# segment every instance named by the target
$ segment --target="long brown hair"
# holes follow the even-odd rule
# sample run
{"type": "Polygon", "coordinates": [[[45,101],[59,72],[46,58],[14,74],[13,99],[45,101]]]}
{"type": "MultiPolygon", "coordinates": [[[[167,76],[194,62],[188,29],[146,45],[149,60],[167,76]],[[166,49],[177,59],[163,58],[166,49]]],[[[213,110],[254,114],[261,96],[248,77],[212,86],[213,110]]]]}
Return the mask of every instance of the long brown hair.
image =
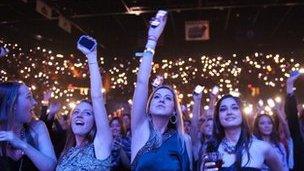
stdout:
{"type": "Polygon", "coordinates": [[[277,127],[276,123],[275,123],[273,118],[269,115],[265,114],[260,114],[258,115],[257,115],[254,122],[253,133],[259,140],[263,140],[261,130],[260,132],[259,126],[259,122],[262,117],[268,117],[270,119],[273,126],[272,131],[270,135],[270,139],[271,143],[272,143],[279,149],[282,154],[283,152],[281,150],[280,145],[279,147],[280,139],[279,134],[276,128],[277,128],[277,127]]]}
{"type": "Polygon", "coordinates": [[[269,115],[265,114],[261,114],[257,115],[254,121],[253,133],[258,139],[263,140],[262,138],[262,134],[259,128],[259,122],[262,117],[266,117],[269,118],[273,126],[272,133],[271,131],[270,137],[270,141],[275,144],[279,143],[279,135],[276,128],[276,125],[273,118],[269,115]]]}
{"type": "MultiPolygon", "coordinates": [[[[14,81],[10,82],[6,82],[0,83],[0,131],[11,131],[14,126],[16,117],[15,108],[18,99],[19,93],[19,88],[25,84],[14,81]]],[[[24,122],[23,127],[25,130],[25,138],[27,142],[35,147],[35,144],[33,138],[30,133],[30,127],[26,124],[24,122]]],[[[0,155],[5,155],[6,151],[6,143],[1,143],[1,148],[0,155]]]]}
{"type": "Polygon", "coordinates": [[[222,141],[225,136],[225,128],[221,125],[219,117],[219,112],[220,106],[223,100],[230,98],[234,99],[238,105],[240,109],[242,117],[241,129],[241,133],[237,143],[236,146],[236,152],[235,150],[236,158],[236,166],[239,171],[241,169],[242,159],[242,154],[244,150],[247,154],[248,158],[248,160],[246,164],[248,164],[250,159],[249,148],[252,138],[248,124],[244,114],[242,111],[242,107],[243,107],[241,100],[237,97],[236,97],[229,94],[228,95],[224,95],[217,103],[215,108],[214,115],[213,134],[216,139],[217,143],[217,148],[219,144],[222,141]]]}
{"type": "MultiPolygon", "coordinates": [[[[61,154],[62,157],[70,148],[75,146],[76,144],[75,134],[73,132],[71,126],[71,122],[70,124],[67,130],[66,137],[66,142],[63,150],[61,154]]],[[[89,133],[87,134],[86,139],[89,142],[87,143],[92,143],[95,137],[96,131],[96,129],[95,120],[94,123],[93,127],[89,133]]],[[[81,103],[86,103],[92,106],[92,102],[88,100],[81,100],[77,105],[81,103]]],[[[71,109],[70,115],[73,113],[74,109],[72,111],[71,109]]],[[[69,118],[70,122],[71,121],[71,117],[70,117],[69,118]]]]}

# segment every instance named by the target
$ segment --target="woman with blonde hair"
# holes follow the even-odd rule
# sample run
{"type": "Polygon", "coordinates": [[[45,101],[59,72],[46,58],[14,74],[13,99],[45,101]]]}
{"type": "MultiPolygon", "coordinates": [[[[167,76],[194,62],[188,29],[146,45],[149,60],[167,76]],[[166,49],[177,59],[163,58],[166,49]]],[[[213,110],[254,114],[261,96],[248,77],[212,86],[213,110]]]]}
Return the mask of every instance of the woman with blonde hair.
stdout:
{"type": "Polygon", "coordinates": [[[131,123],[132,139],[131,152],[132,170],[136,171],[141,170],[190,170],[191,156],[190,138],[184,133],[182,115],[181,109],[175,92],[171,87],[162,85],[154,89],[149,98],[148,97],[148,91],[149,79],[151,71],[151,64],[153,61],[154,50],[158,39],[162,32],[165,26],[167,17],[165,11],[159,11],[155,18],[151,22],[148,35],[148,42],[144,51],[141,64],[138,72],[136,86],[133,99],[133,105],[131,115],[131,123]]]}

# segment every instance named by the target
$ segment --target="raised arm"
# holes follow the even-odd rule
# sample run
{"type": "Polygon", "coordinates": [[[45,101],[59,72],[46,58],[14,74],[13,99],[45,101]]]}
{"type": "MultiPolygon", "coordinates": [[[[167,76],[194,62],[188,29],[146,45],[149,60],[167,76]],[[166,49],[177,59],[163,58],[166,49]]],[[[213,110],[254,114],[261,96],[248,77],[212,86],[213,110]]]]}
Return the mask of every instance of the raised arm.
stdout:
{"type": "Polygon", "coordinates": [[[163,31],[164,28],[166,23],[167,18],[165,14],[165,16],[158,19],[160,19],[160,24],[156,27],[150,27],[149,29],[148,36],[148,40],[146,45],[146,49],[143,54],[142,60],[140,64],[139,70],[137,74],[137,80],[133,98],[133,104],[131,114],[132,114],[131,119],[131,129],[133,133],[136,129],[136,128],[141,127],[141,124],[145,122],[147,120],[146,111],[145,112],[147,102],[148,94],[148,87],[150,75],[152,67],[153,58],[154,52],[158,39],[163,31]]]}
{"type": "Polygon", "coordinates": [[[304,153],[303,140],[300,133],[300,128],[299,121],[297,113],[298,113],[297,106],[297,102],[296,98],[294,94],[294,84],[295,80],[300,76],[298,74],[297,76],[293,76],[288,78],[286,83],[287,97],[286,95],[285,106],[285,112],[287,116],[287,119],[291,135],[293,142],[294,150],[293,148],[294,156],[294,168],[295,170],[304,168],[303,157],[304,159],[304,153]]]}
{"type": "Polygon", "coordinates": [[[277,111],[278,121],[279,119],[279,124],[281,128],[287,139],[291,138],[289,127],[286,119],[286,115],[284,110],[284,106],[283,104],[279,104],[275,106],[275,110],[277,111]]]}
{"type": "Polygon", "coordinates": [[[193,147],[193,151],[194,159],[197,160],[198,158],[199,149],[201,144],[198,134],[199,130],[199,121],[201,105],[202,93],[199,94],[193,93],[193,101],[194,99],[193,112],[192,110],[193,116],[191,122],[192,123],[191,136],[193,147]]]}
{"type": "Polygon", "coordinates": [[[288,78],[286,83],[286,87],[287,95],[285,102],[285,113],[287,114],[287,118],[291,135],[292,137],[293,138],[298,139],[296,138],[299,134],[300,136],[300,128],[298,120],[297,102],[296,98],[294,94],[294,84],[295,80],[300,76],[298,74],[297,76],[293,76],[288,78]]]}
{"type": "MultiPolygon", "coordinates": [[[[79,44],[78,43],[77,47],[80,51],[86,55],[88,61],[90,76],[90,86],[91,96],[96,127],[97,128],[96,135],[94,139],[95,154],[97,159],[101,159],[99,160],[105,159],[110,155],[111,149],[112,139],[112,135],[108,120],[107,112],[106,112],[104,99],[101,91],[102,87],[102,81],[97,60],[97,49],[96,45],[92,51],[91,51],[84,47],[79,44]]],[[[92,38],[87,36],[86,38],[90,39],[90,40],[95,42],[97,45],[96,41],[92,38]]]]}

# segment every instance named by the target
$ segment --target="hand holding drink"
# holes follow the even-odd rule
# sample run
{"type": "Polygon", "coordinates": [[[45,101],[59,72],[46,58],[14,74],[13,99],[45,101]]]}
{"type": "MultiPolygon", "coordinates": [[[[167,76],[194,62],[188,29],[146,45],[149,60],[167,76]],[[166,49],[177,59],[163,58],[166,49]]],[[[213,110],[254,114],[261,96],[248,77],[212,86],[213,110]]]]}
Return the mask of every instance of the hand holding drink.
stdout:
{"type": "Polygon", "coordinates": [[[203,161],[201,167],[201,171],[212,171],[219,170],[222,166],[223,163],[222,156],[219,152],[209,152],[204,155],[203,156],[203,161]]]}

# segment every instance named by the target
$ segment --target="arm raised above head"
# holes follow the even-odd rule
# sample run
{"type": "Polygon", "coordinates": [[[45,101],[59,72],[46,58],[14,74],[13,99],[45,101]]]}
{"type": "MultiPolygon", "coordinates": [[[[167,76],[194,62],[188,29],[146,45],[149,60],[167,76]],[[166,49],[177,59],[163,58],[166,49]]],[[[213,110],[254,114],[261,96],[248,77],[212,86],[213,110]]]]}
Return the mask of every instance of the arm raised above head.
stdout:
{"type": "Polygon", "coordinates": [[[137,74],[137,80],[133,98],[132,114],[131,119],[131,128],[132,132],[136,130],[136,128],[140,127],[141,125],[147,118],[145,109],[147,104],[148,94],[148,88],[149,80],[152,68],[152,64],[153,60],[154,50],[156,46],[158,39],[162,33],[164,29],[167,19],[166,12],[164,11],[163,11],[158,12],[164,14],[155,19],[159,22],[158,26],[150,26],[148,33],[148,40],[146,45],[146,49],[143,54],[142,60],[140,64],[139,70],[137,74]]]}
{"type": "Polygon", "coordinates": [[[78,42],[77,47],[82,53],[86,55],[88,62],[89,69],[90,75],[90,88],[93,107],[94,116],[96,127],[96,135],[94,139],[94,143],[96,158],[101,159],[105,159],[110,155],[112,142],[112,133],[109,125],[108,118],[105,106],[105,103],[102,92],[102,80],[99,68],[97,57],[97,44],[96,40],[88,36],[85,36],[86,39],[95,43],[95,47],[91,50],[90,50],[83,46],[78,42]]]}

